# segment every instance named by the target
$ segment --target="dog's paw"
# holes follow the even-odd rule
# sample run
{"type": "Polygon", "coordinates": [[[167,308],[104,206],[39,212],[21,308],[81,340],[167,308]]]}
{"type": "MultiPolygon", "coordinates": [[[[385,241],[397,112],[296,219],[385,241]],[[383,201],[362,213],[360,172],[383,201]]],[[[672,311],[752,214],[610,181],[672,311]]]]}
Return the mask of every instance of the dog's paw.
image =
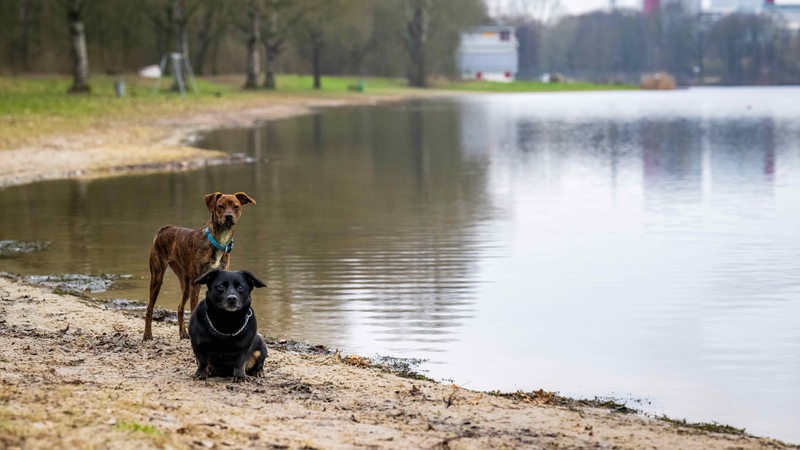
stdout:
{"type": "Polygon", "coordinates": [[[235,369],[233,373],[233,381],[236,382],[244,382],[246,379],[246,375],[244,370],[240,369],[235,369]]]}
{"type": "Polygon", "coordinates": [[[196,371],[192,378],[195,380],[206,380],[208,377],[208,373],[204,371],[199,370],[197,371],[196,371]]]}

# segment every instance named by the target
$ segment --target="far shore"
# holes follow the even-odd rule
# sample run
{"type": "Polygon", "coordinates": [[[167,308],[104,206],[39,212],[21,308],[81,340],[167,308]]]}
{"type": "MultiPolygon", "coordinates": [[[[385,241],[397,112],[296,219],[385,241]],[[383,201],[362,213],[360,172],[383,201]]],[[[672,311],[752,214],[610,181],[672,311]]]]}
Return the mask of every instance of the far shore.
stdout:
{"type": "MultiPolygon", "coordinates": [[[[561,448],[800,449],[800,447],[765,437],[755,437],[730,427],[704,427],[646,417],[620,408],[572,401],[544,391],[499,395],[408,376],[377,367],[358,356],[324,352],[300,352],[276,343],[271,345],[264,376],[236,384],[229,379],[193,380],[194,360],[188,341],[178,339],[174,323],[154,323],[154,341],[142,342],[143,318],[139,315],[108,309],[95,300],[57,292],[6,275],[0,277],[0,403],[0,448],[357,448],[423,448],[458,449],[509,448],[561,448]]],[[[54,119],[66,132],[46,133],[25,118],[17,119],[32,131],[12,136],[0,151],[5,157],[0,170],[0,188],[56,179],[94,178],[153,171],[178,171],[239,161],[225,153],[190,146],[197,133],[224,127],[248,127],[266,121],[313,113],[318,108],[365,105],[427,97],[459,95],[450,91],[409,91],[335,95],[245,96],[160,111],[157,117],[144,113],[93,118],[84,122],[64,124],[65,118],[54,119]]],[[[0,116],[0,126],[17,126],[14,118],[0,116]]]]}
{"type": "Polygon", "coordinates": [[[124,118],[126,117],[95,118],[92,124],[55,135],[32,133],[22,138],[17,138],[11,147],[0,149],[5,161],[0,168],[0,187],[24,184],[45,180],[101,177],[142,172],[188,170],[211,164],[221,164],[241,161],[237,157],[223,152],[197,148],[190,145],[201,132],[222,128],[252,127],[262,122],[310,114],[321,108],[367,105],[408,100],[412,98],[452,96],[459,93],[432,91],[427,93],[415,91],[406,93],[393,93],[329,96],[325,95],[313,96],[304,95],[255,98],[239,98],[215,104],[193,105],[188,112],[181,111],[165,116],[124,118]]]}

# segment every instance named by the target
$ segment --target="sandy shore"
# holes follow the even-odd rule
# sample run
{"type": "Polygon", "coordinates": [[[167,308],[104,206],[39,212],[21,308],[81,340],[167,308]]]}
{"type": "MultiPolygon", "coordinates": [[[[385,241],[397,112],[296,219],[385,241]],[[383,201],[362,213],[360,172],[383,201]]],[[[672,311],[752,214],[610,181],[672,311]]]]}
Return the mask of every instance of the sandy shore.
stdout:
{"type": "Polygon", "coordinates": [[[511,399],[429,381],[408,379],[373,367],[362,367],[360,359],[271,348],[264,376],[235,384],[230,379],[192,380],[195,365],[188,340],[178,340],[175,323],[154,323],[154,341],[141,342],[143,322],[140,315],[105,309],[95,302],[0,278],[0,437],[0,448],[380,448],[679,448],[684,449],[789,448],[780,442],[747,436],[713,433],[678,427],[659,420],[579,405],[550,405],[547,396],[511,399]]]}
{"type": "MultiPolygon", "coordinates": [[[[0,429],[0,448],[443,448],[670,448],[693,449],[767,448],[800,448],[766,438],[703,431],[637,415],[579,404],[554,401],[550,395],[497,396],[430,381],[405,378],[369,365],[357,357],[301,352],[272,345],[264,376],[237,384],[228,379],[193,381],[194,361],[189,342],[177,339],[176,324],[154,323],[154,341],[141,342],[142,315],[108,309],[94,301],[56,293],[9,278],[0,278],[0,429]]],[[[313,108],[388,100],[364,97],[353,100],[324,99],[211,110],[145,123],[114,121],[108,127],[55,138],[32,138],[24,147],[4,150],[5,164],[0,167],[0,187],[49,179],[105,176],[133,171],[178,170],[226,161],[227,155],[185,146],[188,138],[199,131],[222,126],[248,126],[258,121],[309,113],[313,108]]]]}

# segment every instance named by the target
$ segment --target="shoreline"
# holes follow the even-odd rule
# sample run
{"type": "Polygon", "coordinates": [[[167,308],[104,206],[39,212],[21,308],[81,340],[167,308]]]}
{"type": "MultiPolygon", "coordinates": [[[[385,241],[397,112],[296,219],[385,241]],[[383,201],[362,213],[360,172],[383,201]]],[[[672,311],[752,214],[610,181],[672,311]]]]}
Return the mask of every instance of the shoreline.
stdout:
{"type": "Polygon", "coordinates": [[[423,93],[401,94],[364,94],[335,97],[312,97],[308,96],[250,99],[215,105],[204,105],[195,110],[156,118],[150,117],[130,119],[117,117],[106,119],[76,132],[42,137],[31,135],[13,148],[0,149],[5,161],[0,168],[0,188],[52,180],[75,179],[87,179],[139,173],[192,170],[208,165],[242,162],[242,157],[219,151],[196,148],[191,145],[200,134],[214,129],[252,127],[264,122],[312,114],[318,109],[352,106],[365,106],[423,98],[451,97],[465,94],[452,92],[434,91],[427,95],[423,93]]]}
{"type": "MultiPolygon", "coordinates": [[[[496,447],[575,448],[598,447],[633,448],[800,448],[772,439],[702,430],[660,420],[574,402],[555,402],[551,393],[494,395],[427,380],[403,378],[352,356],[301,353],[271,345],[264,377],[236,384],[227,379],[192,380],[194,360],[187,341],[178,340],[174,324],[155,322],[153,342],[141,342],[142,316],[103,309],[99,303],[0,276],[0,386],[0,448],[106,447],[249,448],[346,448],[365,446],[380,448],[481,448],[496,447]]],[[[92,178],[157,171],[179,171],[238,161],[226,153],[194,148],[186,144],[200,133],[216,128],[254,126],[260,122],[311,114],[318,108],[366,105],[424,97],[420,95],[366,96],[339,98],[295,98],[264,106],[249,102],[240,109],[229,105],[149,121],[114,119],[102,127],[63,136],[35,137],[18,148],[3,150],[7,162],[0,170],[0,188],[56,179],[92,178]]]]}
{"type": "Polygon", "coordinates": [[[0,448],[352,448],[599,448],[766,449],[799,448],[773,439],[699,429],[597,405],[565,400],[548,392],[505,394],[480,392],[423,379],[407,378],[368,363],[362,357],[326,352],[299,352],[288,346],[270,344],[264,375],[238,384],[225,377],[200,381],[192,380],[195,364],[188,340],[178,340],[175,323],[153,322],[153,341],[142,342],[142,315],[104,308],[102,303],[0,277],[0,345],[5,350],[0,358],[0,448]]]}

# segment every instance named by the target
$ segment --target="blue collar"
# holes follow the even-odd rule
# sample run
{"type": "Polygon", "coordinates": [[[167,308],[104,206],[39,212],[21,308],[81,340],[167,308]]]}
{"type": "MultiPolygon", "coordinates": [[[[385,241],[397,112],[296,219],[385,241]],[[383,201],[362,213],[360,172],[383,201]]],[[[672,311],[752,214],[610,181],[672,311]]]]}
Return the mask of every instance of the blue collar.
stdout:
{"type": "Polygon", "coordinates": [[[205,235],[208,240],[212,245],[212,246],[221,251],[228,253],[232,252],[234,243],[234,241],[232,238],[225,246],[216,241],[212,235],[208,227],[207,226],[204,230],[205,235]]]}

